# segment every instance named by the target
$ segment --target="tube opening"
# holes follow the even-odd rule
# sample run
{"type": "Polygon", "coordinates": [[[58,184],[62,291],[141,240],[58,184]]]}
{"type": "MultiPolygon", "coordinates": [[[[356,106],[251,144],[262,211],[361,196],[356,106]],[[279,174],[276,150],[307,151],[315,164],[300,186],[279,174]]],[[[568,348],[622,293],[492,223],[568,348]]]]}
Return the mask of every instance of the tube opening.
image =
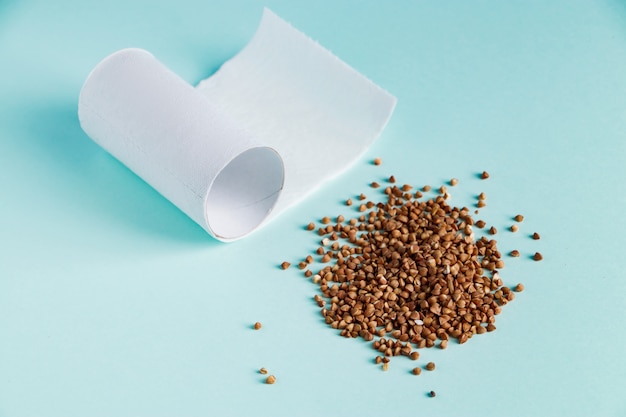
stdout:
{"type": "Polygon", "coordinates": [[[284,169],[282,160],[276,151],[268,147],[258,147],[244,151],[227,164],[219,173],[210,188],[206,197],[205,208],[206,221],[212,233],[220,240],[229,241],[242,237],[251,232],[260,225],[270,213],[275,205],[282,190],[284,179],[284,169]]]}

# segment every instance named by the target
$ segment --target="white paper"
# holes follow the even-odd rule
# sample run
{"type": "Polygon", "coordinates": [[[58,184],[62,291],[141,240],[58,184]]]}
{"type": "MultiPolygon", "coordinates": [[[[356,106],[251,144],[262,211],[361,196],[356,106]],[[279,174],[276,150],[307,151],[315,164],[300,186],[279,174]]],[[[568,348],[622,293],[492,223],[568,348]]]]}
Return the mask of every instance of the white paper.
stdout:
{"type": "Polygon", "coordinates": [[[109,56],[94,69],[83,86],[79,101],[80,124],[90,137],[126,165],[216,238],[225,242],[241,238],[257,228],[272,212],[272,218],[300,200],[326,180],[345,170],[361,156],[382,131],[393,111],[397,99],[348,66],[319,45],[266,9],[257,32],[247,46],[195,89],[168,69],[149,53],[138,49],[126,49],[109,56]]]}

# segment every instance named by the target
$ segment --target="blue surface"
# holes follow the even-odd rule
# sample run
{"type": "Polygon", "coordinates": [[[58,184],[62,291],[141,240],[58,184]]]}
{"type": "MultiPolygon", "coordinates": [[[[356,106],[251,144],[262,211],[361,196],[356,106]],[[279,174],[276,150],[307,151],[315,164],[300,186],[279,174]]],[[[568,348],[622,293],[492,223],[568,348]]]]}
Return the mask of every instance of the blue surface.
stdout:
{"type": "Polygon", "coordinates": [[[624,251],[626,244],[626,75],[626,4],[622,1],[460,1],[437,2],[321,1],[306,4],[290,1],[172,2],[120,1],[0,1],[0,357],[0,417],[35,416],[381,415],[520,416],[626,416],[625,302],[624,251]],[[86,137],[76,119],[77,94],[87,74],[103,57],[120,48],[133,46],[145,48],[194,85],[242,48],[255,31],[264,4],[400,99],[397,109],[382,137],[358,165],[249,238],[227,245],[216,241],[86,137]],[[285,259],[296,263],[316,247],[317,237],[303,230],[303,225],[324,215],[351,214],[341,201],[361,192],[372,193],[366,184],[392,174],[402,182],[437,186],[454,176],[461,181],[453,190],[453,204],[470,205],[481,190],[489,197],[480,217],[502,230],[497,236],[501,250],[518,248],[525,256],[508,262],[502,274],[506,284],[524,283],[527,289],[497,317],[498,331],[476,337],[463,346],[453,344],[446,350],[423,350],[421,359],[436,361],[438,370],[416,377],[409,374],[414,362],[394,358],[387,374],[371,363],[375,353],[365,342],[343,339],[324,324],[311,298],[316,288],[295,269],[280,271],[276,266],[285,259]],[[517,235],[503,231],[518,211],[527,217],[517,235]],[[279,378],[275,386],[263,385],[257,368],[266,367],[279,378]],[[540,264],[527,259],[536,249],[546,256],[540,264]],[[475,175],[487,169],[492,177],[483,183],[475,175]],[[376,155],[385,161],[380,168],[368,163],[376,155]],[[527,238],[534,230],[543,234],[539,242],[527,238]],[[257,320],[265,325],[257,333],[249,327],[257,320]],[[435,399],[425,396],[431,389],[439,393],[435,399]]]}

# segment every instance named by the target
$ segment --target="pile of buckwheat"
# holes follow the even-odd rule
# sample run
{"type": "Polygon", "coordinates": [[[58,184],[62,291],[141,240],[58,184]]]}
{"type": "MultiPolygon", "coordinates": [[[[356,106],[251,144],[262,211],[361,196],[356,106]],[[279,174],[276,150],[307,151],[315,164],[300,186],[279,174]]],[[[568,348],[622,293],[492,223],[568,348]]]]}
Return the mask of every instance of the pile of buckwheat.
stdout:
{"type": "MultiPolygon", "coordinates": [[[[447,186],[441,186],[430,199],[423,195],[432,189],[427,185],[416,191],[408,184],[397,186],[395,178],[391,175],[380,202],[368,201],[364,193],[359,196],[358,217],[347,220],[341,215],[333,219],[324,217],[319,228],[313,222],[306,226],[308,230],[317,232],[322,239],[316,253],[324,266],[315,273],[311,269],[315,260],[311,254],[297,266],[319,286],[319,293],[314,297],[327,324],[348,338],[362,338],[381,354],[374,360],[386,371],[391,357],[403,355],[415,360],[420,357],[416,349],[438,346],[445,350],[450,339],[456,339],[461,345],[474,336],[496,330],[495,321],[503,306],[514,299],[514,293],[524,290],[522,283],[510,288],[504,285],[498,271],[504,267],[503,257],[497,246],[497,241],[484,236],[476,238],[473,228],[484,228],[487,224],[482,220],[474,222],[470,208],[450,206],[447,186]]],[[[484,207],[486,196],[481,192],[475,207],[484,207]]],[[[434,370],[436,365],[430,361],[423,369],[434,370]]],[[[521,224],[524,216],[516,215],[514,221],[521,224]]],[[[494,236],[498,231],[492,226],[487,233],[494,236]]],[[[452,178],[448,184],[455,187],[459,180],[452,178]]],[[[413,374],[421,375],[421,368],[413,368],[413,374]]],[[[513,224],[508,230],[516,233],[518,226],[513,224]]],[[[541,260],[543,255],[536,253],[533,259],[541,260]]],[[[484,180],[490,176],[484,172],[479,176],[484,180]]],[[[283,261],[282,268],[287,269],[291,264],[283,261]]],[[[380,188],[380,184],[373,182],[371,188],[380,188]]],[[[515,250],[508,255],[519,256],[519,251],[515,250]]],[[[350,207],[353,203],[350,198],[346,203],[350,207]]],[[[373,164],[380,165],[378,157],[373,164]]]]}

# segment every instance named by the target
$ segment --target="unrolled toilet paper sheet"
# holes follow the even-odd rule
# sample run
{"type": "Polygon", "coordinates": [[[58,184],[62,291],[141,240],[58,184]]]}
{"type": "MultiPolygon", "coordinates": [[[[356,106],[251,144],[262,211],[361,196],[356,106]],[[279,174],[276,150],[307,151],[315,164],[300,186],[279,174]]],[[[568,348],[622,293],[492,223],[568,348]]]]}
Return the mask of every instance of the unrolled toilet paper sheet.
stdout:
{"type": "Polygon", "coordinates": [[[396,101],[394,97],[354,70],[318,44],[266,9],[257,32],[245,48],[195,89],[168,69],[148,52],[137,49],[121,50],[107,58],[94,69],[85,83],[79,101],[79,119],[88,135],[171,201],[217,239],[228,241],[243,237],[303,198],[327,180],[344,171],[360,157],[380,134],[392,114],[396,101]]]}

